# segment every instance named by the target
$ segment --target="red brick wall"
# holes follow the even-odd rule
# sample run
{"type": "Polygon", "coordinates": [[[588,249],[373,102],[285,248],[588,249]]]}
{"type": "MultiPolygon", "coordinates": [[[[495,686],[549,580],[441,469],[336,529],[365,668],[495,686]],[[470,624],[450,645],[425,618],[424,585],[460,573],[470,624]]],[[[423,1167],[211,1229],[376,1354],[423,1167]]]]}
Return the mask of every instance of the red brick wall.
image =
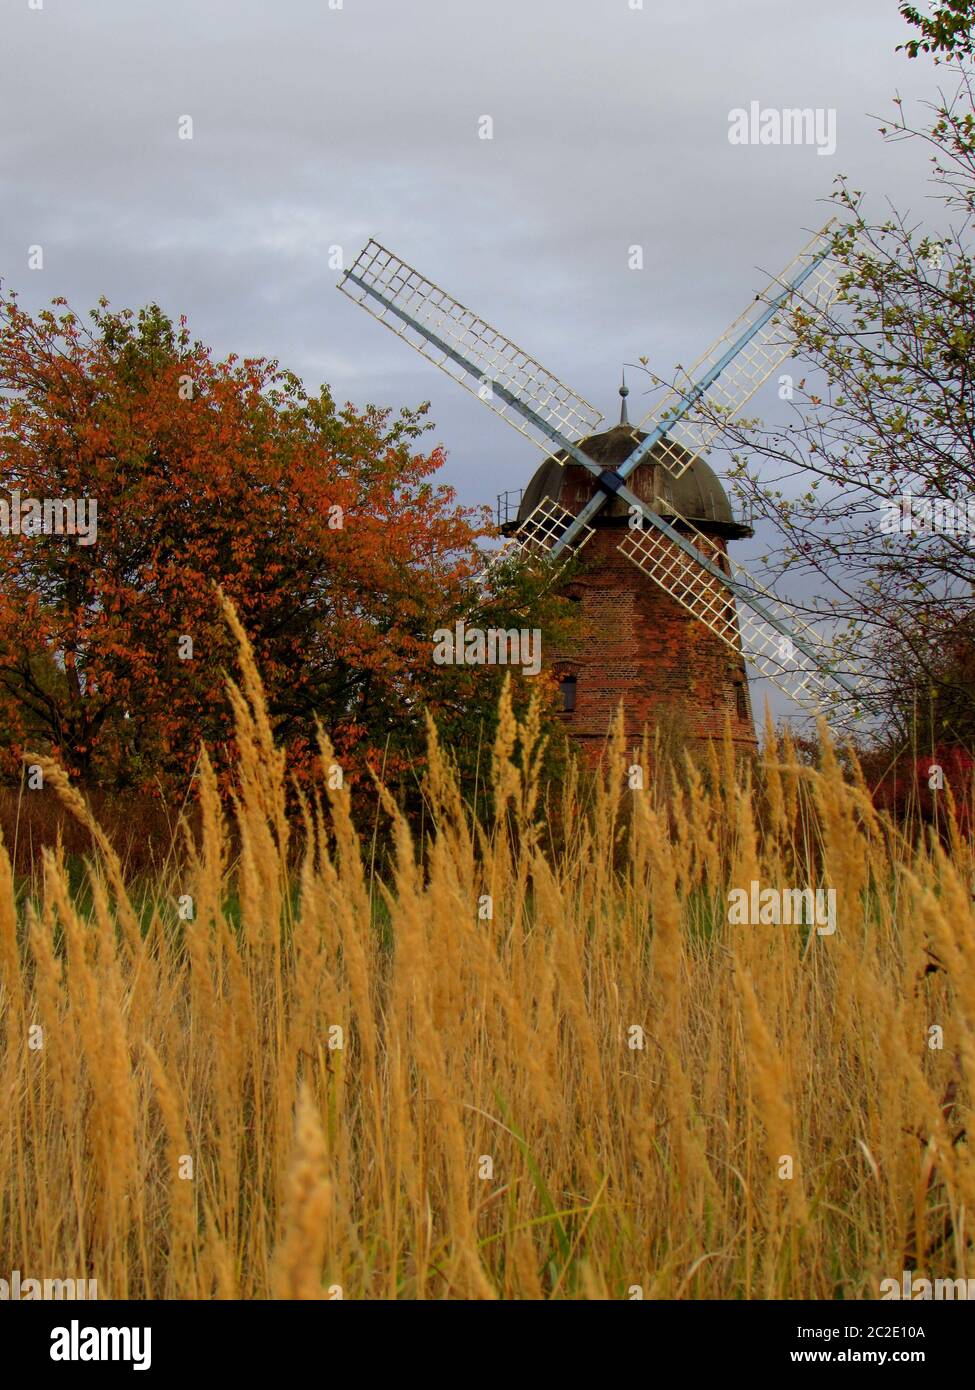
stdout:
{"type": "MultiPolygon", "coordinates": [[[[580,597],[590,634],[578,656],[567,658],[547,653],[559,674],[574,674],[577,678],[575,711],[561,716],[572,735],[580,741],[590,762],[598,759],[611,721],[622,698],[628,738],[637,745],[645,726],[691,740],[722,739],[727,718],[736,744],[744,750],[757,746],[743,660],[616,549],[626,530],[610,527],[597,529],[583,552],[587,570],[572,582],[569,592],[580,597]],[[738,689],[744,687],[745,718],[739,712],[738,689]]],[[[727,550],[723,539],[710,537],[723,550],[727,550]]]]}

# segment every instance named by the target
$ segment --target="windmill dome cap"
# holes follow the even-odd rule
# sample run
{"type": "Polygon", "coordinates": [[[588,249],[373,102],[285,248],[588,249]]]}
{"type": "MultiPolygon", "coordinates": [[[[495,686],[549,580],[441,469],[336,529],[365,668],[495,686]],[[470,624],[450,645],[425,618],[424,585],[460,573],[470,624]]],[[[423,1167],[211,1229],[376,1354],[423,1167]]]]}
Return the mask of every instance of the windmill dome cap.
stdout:
{"type": "MultiPolygon", "coordinates": [[[[645,499],[659,498],[661,504],[656,509],[666,516],[677,513],[691,521],[711,527],[720,534],[733,539],[751,535],[751,529],[737,520],[721,482],[708,463],[674,443],[669,443],[666,450],[670,459],[676,453],[685,455],[689,463],[680,477],[676,477],[662,460],[663,446],[656,445],[627,481],[632,491],[645,499]]],[[[526,487],[519,509],[516,525],[520,525],[545,498],[560,501],[569,469],[582,471],[572,459],[561,453],[545,460],[526,487]]],[[[618,468],[647,436],[628,425],[620,425],[581,441],[579,447],[601,468],[618,468]]],[[[628,516],[628,505],[617,496],[607,501],[600,514],[609,517],[628,516]]],[[[571,511],[579,510],[568,498],[561,504],[571,511]]]]}

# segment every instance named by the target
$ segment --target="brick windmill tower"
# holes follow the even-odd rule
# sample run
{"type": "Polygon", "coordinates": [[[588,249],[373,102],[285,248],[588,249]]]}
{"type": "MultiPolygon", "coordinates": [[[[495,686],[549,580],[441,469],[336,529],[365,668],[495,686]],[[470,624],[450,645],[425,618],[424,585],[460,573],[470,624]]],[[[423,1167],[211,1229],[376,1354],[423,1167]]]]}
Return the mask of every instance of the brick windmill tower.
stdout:
{"type": "Polygon", "coordinates": [[[601,413],[509,339],[380,244],[370,240],[338,285],[342,291],[545,451],[547,457],[525,490],[513,521],[499,517],[512,545],[544,564],[557,564],[564,552],[590,547],[571,592],[582,602],[596,635],[583,660],[545,654],[560,673],[566,723],[595,757],[620,699],[625,703],[628,733],[638,738],[644,726],[675,721],[691,739],[722,735],[727,720],[742,747],[756,743],[744,663],[791,696],[827,713],[856,691],[854,680],[835,668],[829,644],[729,556],[728,542],[751,533],[733,517],[726,494],[704,458],[723,427],[790,354],[789,311],[800,306],[806,316],[821,316],[837,292],[828,225],[747,309],[634,429],[627,420],[625,395],[620,425],[600,433],[601,413]]]}
{"type": "MultiPolygon", "coordinates": [[[[613,496],[595,516],[581,571],[566,589],[567,596],[579,602],[588,635],[583,650],[568,656],[550,652],[549,663],[559,678],[566,730],[580,743],[589,763],[598,760],[611,722],[622,702],[628,740],[637,743],[646,727],[694,742],[721,738],[728,727],[735,745],[746,751],[757,746],[743,651],[732,647],[632,563],[619,544],[633,529],[634,515],[628,504],[613,496]]],[[[687,455],[686,466],[678,478],[667,465],[663,447],[659,444],[629,476],[633,493],[679,530],[685,519],[713,545],[719,566],[727,567],[727,542],[752,536],[752,529],[735,518],[719,478],[703,459],[687,455]]],[[[516,537],[540,506],[577,514],[598,492],[597,478],[569,456],[554,454],[541,464],[512,511],[514,493],[498,497],[498,521],[503,534],[516,537]]],[[[580,441],[580,449],[603,470],[616,470],[647,436],[630,425],[627,416],[627,388],[624,381],[619,425],[580,441]]],[[[733,605],[729,604],[729,618],[737,625],[733,605]]]]}

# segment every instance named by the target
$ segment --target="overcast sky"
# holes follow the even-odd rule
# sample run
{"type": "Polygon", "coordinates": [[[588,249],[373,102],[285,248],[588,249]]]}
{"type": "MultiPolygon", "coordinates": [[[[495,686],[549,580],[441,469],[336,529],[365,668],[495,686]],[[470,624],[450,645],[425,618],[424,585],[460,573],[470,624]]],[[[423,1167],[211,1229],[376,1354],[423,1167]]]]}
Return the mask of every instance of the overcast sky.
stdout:
{"type": "Polygon", "coordinates": [[[326,380],[338,399],[399,405],[431,399],[436,435],[450,455],[445,475],[466,502],[493,502],[497,491],[524,485],[540,457],[532,446],[337,292],[328,249],[339,244],[349,259],[373,235],[476,310],[614,418],[621,363],[645,354],[661,376],[693,360],[751,300],[765,272],[778,272],[829,214],[825,204],[836,175],[923,218],[929,191],[922,151],[883,143],[876,126],[898,90],[911,110],[935,93],[937,71],[894,51],[908,33],[895,0],[643,0],[491,0],[273,0],[44,0],[0,1],[0,276],[31,308],[60,293],[82,310],[104,293],[117,308],[157,301],[218,352],[275,356],[312,386],[326,380]],[[729,111],[751,104],[836,109],[837,152],[824,158],[814,147],[730,146],[729,111]],[[28,247],[43,246],[44,270],[28,271],[28,247]],[[645,247],[644,270],[628,269],[628,249],[645,247]],[[479,118],[493,119],[494,139],[478,139],[479,118]],[[193,140],[178,139],[183,116],[193,117],[193,140]]]}

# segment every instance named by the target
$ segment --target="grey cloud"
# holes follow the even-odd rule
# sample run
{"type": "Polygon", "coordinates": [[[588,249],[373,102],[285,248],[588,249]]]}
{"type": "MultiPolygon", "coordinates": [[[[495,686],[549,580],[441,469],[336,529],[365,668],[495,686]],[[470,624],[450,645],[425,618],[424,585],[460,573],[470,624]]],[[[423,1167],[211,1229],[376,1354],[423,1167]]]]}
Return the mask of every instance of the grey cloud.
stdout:
{"type": "Polygon", "coordinates": [[[4,70],[0,104],[0,274],[32,307],[61,292],[82,309],[103,292],[117,305],[157,300],[221,352],[267,353],[314,384],[327,379],[337,398],[398,404],[431,398],[436,435],[450,450],[446,477],[470,503],[525,482],[537,460],[531,447],[335,292],[327,247],[340,243],[350,256],[372,234],[433,276],[613,416],[620,363],[646,353],[661,375],[694,359],[744,306],[763,280],[756,267],[776,273],[823,220],[832,177],[843,170],[861,187],[914,207],[924,199],[926,168],[919,152],[885,147],[868,112],[884,113],[896,88],[909,101],[935,87],[931,67],[893,52],[905,32],[894,0],[737,0],[630,9],[625,0],[347,0],[338,12],[321,0],[89,0],[46,0],[41,12],[9,0],[0,7],[4,70]],[[832,160],[809,148],[732,148],[727,139],[728,112],[755,99],[768,106],[836,107],[839,144],[832,160]],[[627,248],[637,242],[647,249],[644,272],[627,270],[627,248]],[[45,245],[45,272],[26,271],[27,246],[45,245]],[[495,120],[495,140],[477,141],[476,120],[487,113],[495,120]],[[175,138],[182,114],[194,117],[194,141],[175,138]]]}

